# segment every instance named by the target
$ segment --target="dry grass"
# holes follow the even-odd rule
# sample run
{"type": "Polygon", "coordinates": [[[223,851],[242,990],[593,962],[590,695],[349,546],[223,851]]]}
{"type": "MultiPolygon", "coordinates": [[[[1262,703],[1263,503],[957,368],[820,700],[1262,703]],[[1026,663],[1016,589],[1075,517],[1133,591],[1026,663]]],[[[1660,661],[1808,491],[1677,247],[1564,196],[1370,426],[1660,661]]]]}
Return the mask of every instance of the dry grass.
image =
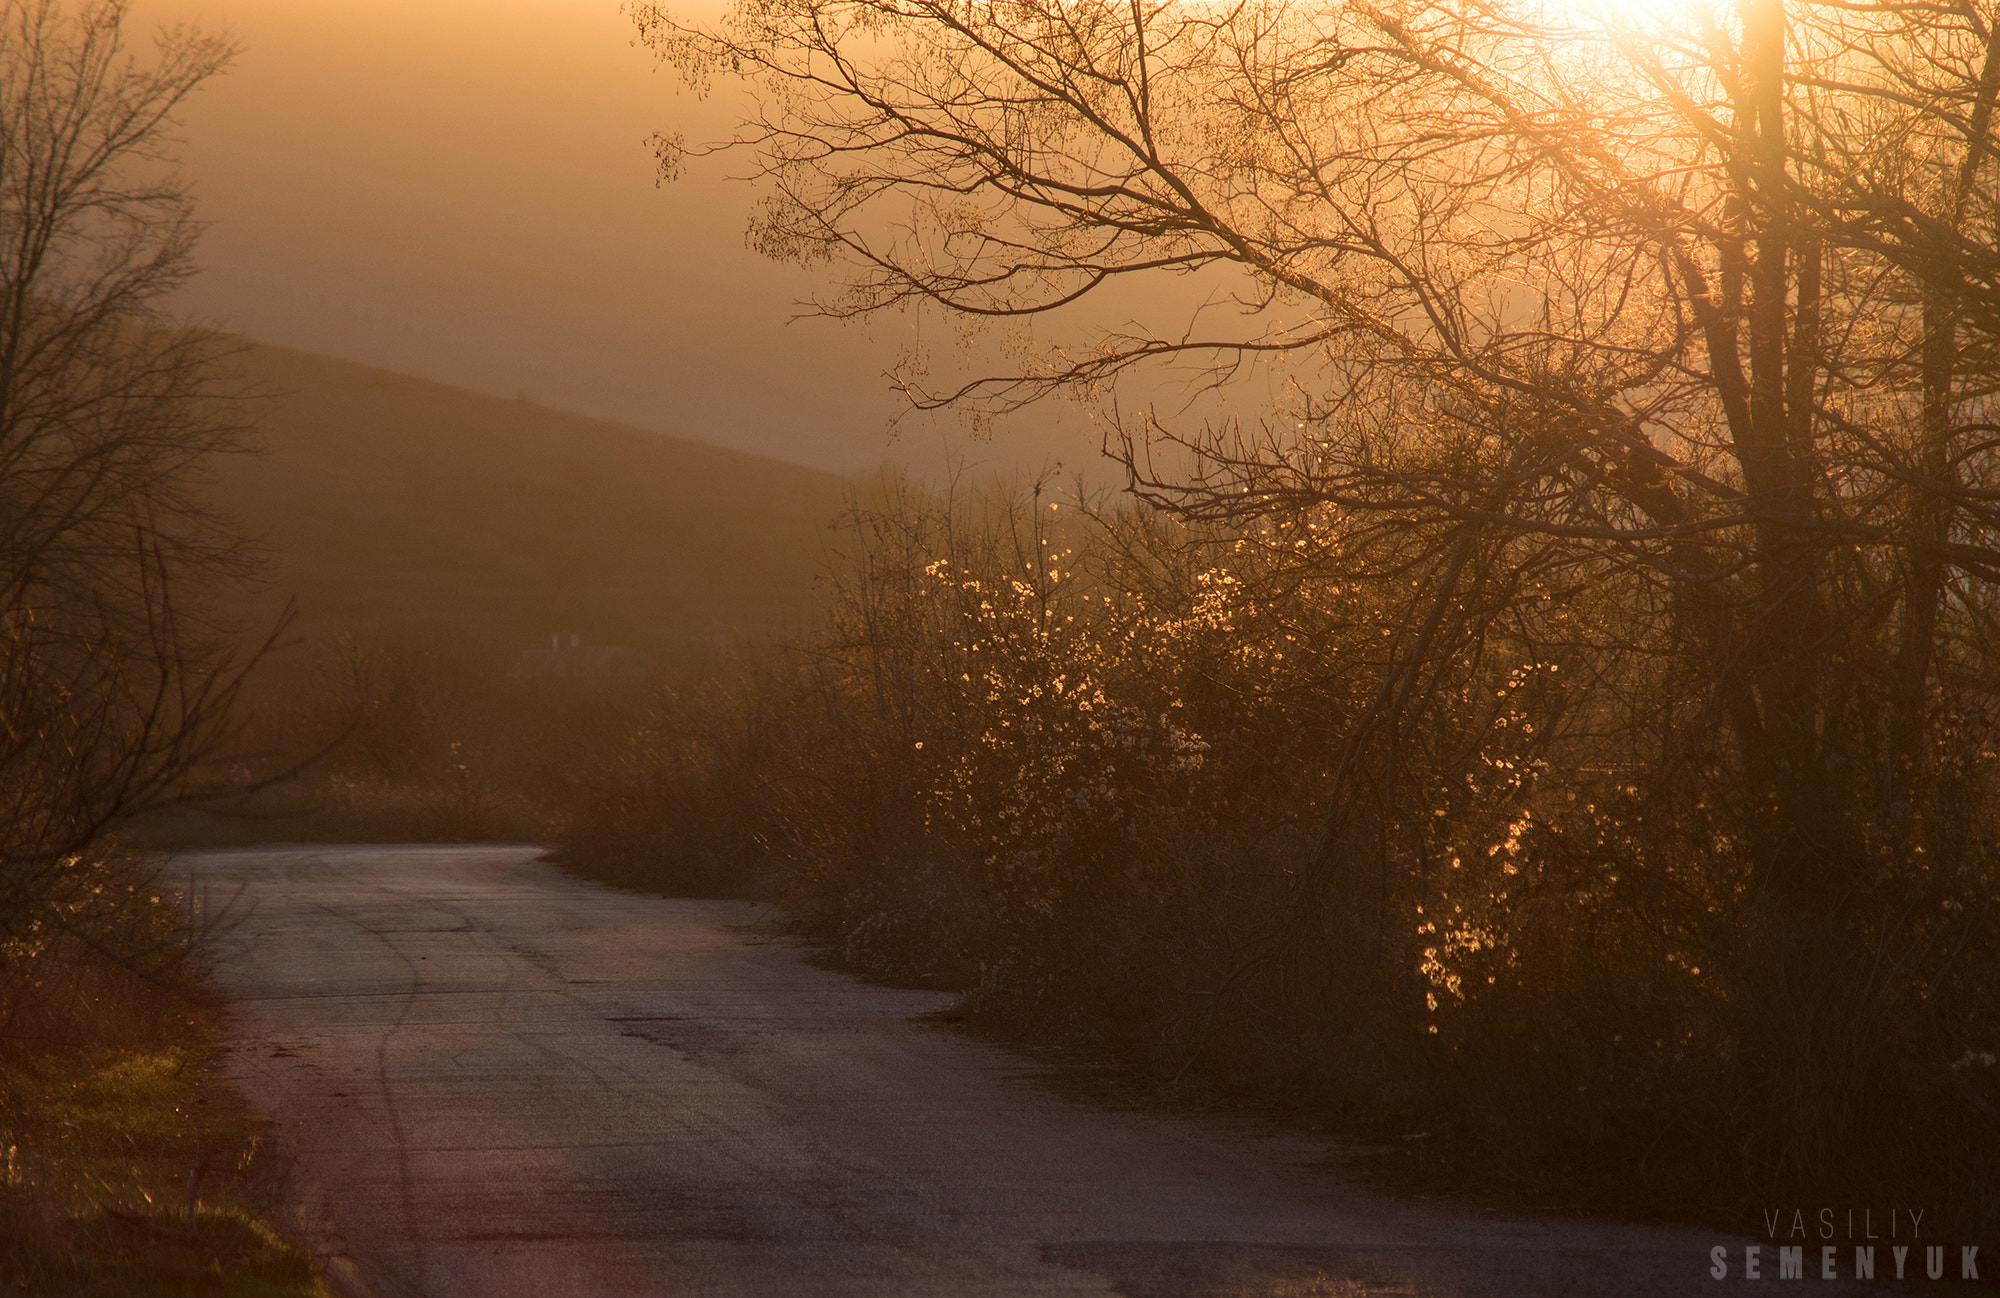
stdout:
{"type": "Polygon", "coordinates": [[[0,1270],[0,1293],[47,1295],[224,1295],[236,1298],[324,1295],[313,1260],[267,1224],[282,1192],[282,1169],[243,1103],[212,1074],[220,1023],[216,1006],[187,976],[141,977],[120,962],[72,943],[54,942],[30,953],[13,943],[0,970],[0,991],[11,1027],[0,1047],[0,1270]]]}

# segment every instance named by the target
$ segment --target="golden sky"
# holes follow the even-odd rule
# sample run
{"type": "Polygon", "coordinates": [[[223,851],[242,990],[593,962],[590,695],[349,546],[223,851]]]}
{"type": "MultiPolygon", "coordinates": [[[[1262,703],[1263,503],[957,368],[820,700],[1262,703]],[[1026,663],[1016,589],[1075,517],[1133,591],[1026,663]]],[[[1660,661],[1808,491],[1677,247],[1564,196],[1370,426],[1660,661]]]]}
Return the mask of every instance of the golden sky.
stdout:
{"type": "MultiPolygon", "coordinates": [[[[746,170],[746,159],[697,166],[675,184],[658,189],[646,140],[657,129],[705,139],[728,129],[729,96],[699,102],[638,48],[615,0],[138,0],[133,35],[175,20],[232,32],[242,51],[232,71],[208,87],[185,113],[185,167],[210,226],[186,309],[248,336],[838,470],[869,466],[889,455],[932,466],[956,422],[911,422],[892,446],[884,425],[897,408],[880,377],[905,341],[898,321],[863,327],[787,319],[822,281],[749,253],[741,237],[755,191],[727,175],[746,170]]],[[[1075,463],[1076,432],[972,448],[973,458],[1038,463],[1052,453],[1075,463]]]]}

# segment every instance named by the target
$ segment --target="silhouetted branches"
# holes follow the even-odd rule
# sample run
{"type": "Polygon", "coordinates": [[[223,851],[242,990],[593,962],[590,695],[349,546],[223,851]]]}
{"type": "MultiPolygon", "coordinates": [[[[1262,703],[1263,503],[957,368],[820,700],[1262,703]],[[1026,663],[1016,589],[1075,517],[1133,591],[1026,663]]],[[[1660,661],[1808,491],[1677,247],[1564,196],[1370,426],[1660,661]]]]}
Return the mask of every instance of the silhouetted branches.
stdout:
{"type": "Polygon", "coordinates": [[[228,342],[179,327],[161,311],[188,273],[196,228],[188,194],[170,175],[173,115],[188,94],[227,63],[227,45],[180,29],[161,34],[149,62],[136,61],[123,45],[124,4],[103,0],[67,7],[50,0],[0,2],[0,940],[33,946],[56,932],[107,943],[102,867],[91,857],[121,825],[190,794],[189,780],[227,735],[228,713],[248,661],[204,615],[197,581],[241,570],[237,541],[196,503],[195,488],[208,458],[244,448],[245,420],[216,371],[228,342]]]}
{"type": "MultiPolygon", "coordinates": [[[[918,368],[901,377],[914,402],[993,414],[1060,392],[1097,404],[1136,497],[1226,550],[1213,566],[1352,668],[1341,705],[1298,716],[1324,733],[1293,810],[1308,833],[1283,905],[1216,984],[1250,1017],[1284,1005],[1351,1051],[1422,1025],[1439,1039],[1434,1078],[1532,1039],[1589,1086],[1666,1087],[1655,1111],[1696,1131],[1703,1103],[1728,1109],[1750,1183],[1858,1191],[1897,1135],[1841,1145],[1859,1113],[1935,1106],[2000,1141],[1951,1062],[1993,1047],[1995,828],[1996,387],[2000,387],[2000,21],[1974,7],[1743,0],[1730,11],[1415,3],[1118,4],[1061,0],[749,0],[708,26],[635,5],[643,37],[691,76],[745,75],[765,96],[741,139],[767,185],[752,237],[771,254],[840,267],[832,315],[930,309],[975,322],[1142,301],[1142,321],[1032,354],[1017,371],[929,388],[918,368]],[[1647,1021],[1649,1046],[1559,1045],[1563,1031],[1647,1021]],[[1348,1009],[1360,1033],[1297,1008],[1302,983],[1348,1009]],[[1162,411],[1149,384],[1170,376],[1215,395],[1162,411]],[[1492,731],[1533,739],[1496,756],[1492,731]]],[[[1245,701],[1281,692],[1277,672],[1228,674],[1245,701]]],[[[1910,1144],[1949,1164],[1941,1119],[1910,1144]]]]}

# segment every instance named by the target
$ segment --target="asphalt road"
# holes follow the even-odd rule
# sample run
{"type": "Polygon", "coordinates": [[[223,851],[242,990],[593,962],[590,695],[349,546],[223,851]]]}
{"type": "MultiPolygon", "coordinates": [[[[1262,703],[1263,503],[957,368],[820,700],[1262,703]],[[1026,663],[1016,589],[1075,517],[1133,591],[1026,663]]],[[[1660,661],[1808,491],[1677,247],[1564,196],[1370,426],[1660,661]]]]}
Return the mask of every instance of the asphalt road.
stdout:
{"type": "Polygon", "coordinates": [[[295,1197],[343,1287],[382,1298],[405,1296],[1122,1294],[1132,1298],[1258,1295],[1711,1295],[1708,1234],[1551,1220],[1509,1220],[1442,1203],[1379,1197],[1343,1177],[1334,1144],[1257,1127],[1109,1110],[1059,1095],[1026,1060],[931,1019],[950,996],[876,988],[814,966],[747,904],[647,898],[569,879],[527,847],[311,846],[182,855],[172,866],[218,901],[238,894],[239,919],[218,945],[219,978],[235,1004],[228,1070],[295,1154],[295,1197]]]}

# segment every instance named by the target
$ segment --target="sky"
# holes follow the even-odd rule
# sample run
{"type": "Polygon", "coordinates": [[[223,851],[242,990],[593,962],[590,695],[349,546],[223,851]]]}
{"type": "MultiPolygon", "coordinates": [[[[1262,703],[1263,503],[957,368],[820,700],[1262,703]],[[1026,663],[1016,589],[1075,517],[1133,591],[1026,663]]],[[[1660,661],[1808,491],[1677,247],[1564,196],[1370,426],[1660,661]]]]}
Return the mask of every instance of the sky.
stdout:
{"type": "Polygon", "coordinates": [[[893,459],[933,473],[950,458],[1011,472],[1091,459],[1096,443],[1080,418],[1051,408],[976,443],[953,417],[911,417],[892,437],[888,424],[902,410],[882,376],[917,328],[905,316],[864,325],[791,318],[828,279],[749,252],[742,233],[756,197],[745,158],[699,163],[673,184],[658,187],[647,139],[659,130],[698,139],[725,135],[742,100],[727,86],[706,102],[682,91],[674,74],[636,46],[616,0],[138,0],[131,24],[137,44],[164,22],[230,32],[242,51],[229,72],[203,90],[183,114],[182,168],[210,225],[183,311],[250,337],[847,473],[893,459]]]}

